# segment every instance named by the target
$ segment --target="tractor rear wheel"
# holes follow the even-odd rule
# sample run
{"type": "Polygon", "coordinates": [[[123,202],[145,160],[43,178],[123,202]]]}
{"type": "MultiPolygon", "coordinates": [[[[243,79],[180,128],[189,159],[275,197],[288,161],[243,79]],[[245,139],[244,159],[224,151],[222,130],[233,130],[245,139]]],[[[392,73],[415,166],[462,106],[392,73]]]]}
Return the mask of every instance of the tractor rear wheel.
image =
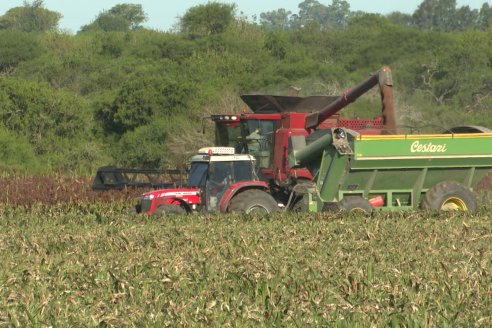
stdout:
{"type": "Polygon", "coordinates": [[[175,215],[180,215],[185,214],[187,213],[185,209],[178,205],[165,204],[160,206],[154,211],[154,214],[158,216],[175,215]]]}
{"type": "Polygon", "coordinates": [[[426,193],[421,203],[421,208],[425,210],[434,210],[451,211],[455,210],[462,211],[476,211],[477,207],[474,193],[466,187],[456,182],[450,181],[446,181],[437,184],[430,188],[426,193]]]}
{"type": "Polygon", "coordinates": [[[341,200],[339,204],[342,211],[348,211],[352,213],[368,213],[372,212],[373,208],[369,201],[359,196],[346,196],[341,200]]]}
{"type": "Polygon", "coordinates": [[[230,205],[228,209],[229,212],[243,212],[250,213],[255,212],[264,213],[268,214],[273,212],[278,211],[278,205],[274,198],[271,195],[264,191],[256,189],[250,189],[239,193],[232,199],[230,205]]]}

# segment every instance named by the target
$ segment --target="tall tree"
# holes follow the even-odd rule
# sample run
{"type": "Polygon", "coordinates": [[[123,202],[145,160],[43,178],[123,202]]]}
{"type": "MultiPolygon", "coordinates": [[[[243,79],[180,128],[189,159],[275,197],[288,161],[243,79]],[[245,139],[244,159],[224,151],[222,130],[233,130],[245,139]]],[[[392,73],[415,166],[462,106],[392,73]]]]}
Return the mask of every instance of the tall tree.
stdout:
{"type": "Polygon", "coordinates": [[[421,29],[435,30],[444,32],[453,30],[455,26],[454,21],[456,13],[456,0],[424,0],[413,14],[413,21],[415,26],[421,29]]]}
{"type": "Polygon", "coordinates": [[[328,24],[337,28],[346,28],[348,20],[351,16],[350,6],[348,2],[343,0],[333,0],[331,5],[328,6],[328,24]]]}
{"type": "Polygon", "coordinates": [[[488,29],[491,25],[492,27],[492,8],[488,3],[484,3],[482,6],[478,15],[478,19],[477,24],[479,28],[484,29],[488,29]]]}
{"type": "Polygon", "coordinates": [[[191,7],[180,20],[181,30],[192,37],[199,37],[209,35],[222,33],[234,21],[235,13],[235,5],[231,5],[214,2],[206,3],[208,4],[191,7]]]}
{"type": "Polygon", "coordinates": [[[296,26],[305,26],[314,21],[322,28],[345,28],[352,14],[350,10],[350,6],[348,2],[344,0],[333,0],[330,5],[326,6],[315,0],[306,0],[299,4],[299,14],[293,18],[292,25],[296,26]]]}
{"type": "Polygon", "coordinates": [[[143,10],[142,5],[138,4],[119,4],[110,9],[108,13],[118,17],[121,17],[125,19],[130,23],[130,27],[133,31],[141,28],[141,24],[147,20],[147,16],[143,10]]]}
{"type": "Polygon", "coordinates": [[[0,17],[0,29],[7,29],[28,32],[40,32],[53,31],[58,29],[59,20],[63,17],[61,14],[44,8],[43,0],[35,0],[30,3],[26,1],[24,2],[24,6],[20,7],[16,7],[9,10],[4,15],[0,17]]]}
{"type": "Polygon", "coordinates": [[[141,24],[147,20],[147,16],[143,10],[142,5],[138,4],[120,4],[111,8],[110,10],[101,12],[93,22],[87,25],[85,25],[81,28],[81,32],[96,30],[100,30],[109,32],[112,31],[134,31],[142,28],[141,24]]]}
{"type": "Polygon", "coordinates": [[[302,25],[304,25],[310,21],[314,21],[321,25],[325,20],[327,16],[327,7],[323,5],[316,0],[306,0],[298,5],[299,11],[299,20],[302,25]]]}
{"type": "Polygon", "coordinates": [[[465,30],[469,28],[478,28],[478,20],[479,14],[478,10],[473,10],[468,6],[462,6],[456,10],[453,21],[454,21],[453,26],[454,30],[465,30]]]}
{"type": "Polygon", "coordinates": [[[289,27],[289,16],[292,14],[291,11],[287,11],[282,8],[280,9],[263,13],[260,14],[260,23],[265,26],[267,26],[275,30],[287,30],[289,27]]]}

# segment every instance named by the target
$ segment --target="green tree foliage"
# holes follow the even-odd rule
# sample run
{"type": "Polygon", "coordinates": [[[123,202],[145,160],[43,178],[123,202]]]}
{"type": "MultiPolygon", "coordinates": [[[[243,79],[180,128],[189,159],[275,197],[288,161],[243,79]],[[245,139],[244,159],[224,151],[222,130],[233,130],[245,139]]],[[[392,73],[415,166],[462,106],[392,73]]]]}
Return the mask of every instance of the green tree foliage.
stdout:
{"type": "Polygon", "coordinates": [[[294,14],[284,9],[280,9],[260,14],[260,23],[267,28],[276,30],[277,29],[283,30],[303,28],[314,23],[321,29],[344,28],[346,27],[350,18],[356,14],[350,11],[350,6],[348,2],[343,0],[332,0],[331,4],[327,6],[316,0],[305,0],[299,4],[299,13],[294,14]]]}
{"type": "Polygon", "coordinates": [[[184,167],[187,161],[191,155],[195,154],[198,148],[211,145],[209,141],[204,141],[204,136],[200,131],[200,121],[196,119],[190,119],[182,115],[173,115],[175,116],[158,118],[146,125],[139,126],[133,130],[126,133],[115,143],[112,149],[112,155],[118,165],[130,167],[165,168],[184,167]]]}
{"type": "Polygon", "coordinates": [[[176,34],[164,33],[147,30],[140,30],[131,34],[131,41],[126,44],[125,47],[129,51],[130,55],[146,60],[155,60],[168,59],[174,62],[180,62],[193,55],[196,45],[193,41],[182,37],[182,35],[176,34]]]}
{"type": "Polygon", "coordinates": [[[141,28],[141,24],[147,21],[147,16],[144,11],[141,4],[119,4],[110,9],[108,13],[117,16],[121,17],[125,19],[130,22],[130,26],[131,30],[137,30],[141,28]]]}
{"type": "Polygon", "coordinates": [[[121,32],[133,30],[134,31],[142,28],[141,24],[147,20],[147,16],[143,10],[142,5],[138,4],[119,4],[109,9],[111,10],[101,12],[93,22],[81,28],[81,32],[96,31],[100,30],[108,32],[113,32],[117,31],[121,32]]]}
{"type": "Polygon", "coordinates": [[[41,55],[44,51],[41,43],[36,35],[24,32],[14,31],[0,30],[0,73],[6,74],[11,72],[16,69],[19,64],[24,61],[33,60],[41,55]]]}
{"type": "MultiPolygon", "coordinates": [[[[394,12],[387,15],[388,19],[395,24],[406,26],[412,26],[423,30],[450,31],[471,29],[487,29],[492,18],[492,12],[488,3],[485,2],[480,10],[476,9],[472,9],[468,6],[457,7],[456,0],[424,0],[418,7],[412,15],[406,14],[399,12],[394,12]]],[[[351,11],[349,3],[343,0],[332,0],[331,5],[325,5],[316,0],[305,0],[298,5],[299,9],[299,13],[293,13],[281,8],[280,9],[260,14],[260,23],[268,29],[279,30],[295,29],[304,28],[308,26],[323,29],[341,29],[346,28],[352,18],[367,14],[359,11],[351,11]]]]}
{"type": "Polygon", "coordinates": [[[475,28],[479,27],[478,22],[477,23],[479,13],[478,10],[471,10],[469,6],[463,6],[456,9],[455,17],[453,27],[454,25],[454,30],[465,30],[471,28],[475,28]]]}
{"type": "MultiPolygon", "coordinates": [[[[127,133],[120,139],[113,150],[114,157],[118,164],[129,167],[134,167],[163,168],[170,164],[170,160],[168,152],[168,136],[174,130],[175,120],[167,118],[154,121],[146,125],[142,125],[127,133]]],[[[181,132],[174,131],[176,134],[181,132]]]]}
{"type": "Polygon", "coordinates": [[[168,118],[184,112],[194,92],[194,88],[184,81],[164,76],[147,76],[130,80],[122,87],[113,102],[107,107],[100,110],[97,114],[102,120],[105,130],[109,133],[114,133],[122,135],[141,126],[149,124],[157,118],[168,118]]]}
{"type": "Polygon", "coordinates": [[[270,29],[279,30],[285,30],[289,29],[290,25],[289,16],[293,13],[282,8],[280,9],[260,14],[260,23],[270,29]]]}
{"type": "Polygon", "coordinates": [[[58,29],[59,20],[63,17],[61,14],[44,8],[44,4],[42,0],[33,0],[32,3],[25,1],[24,6],[12,8],[6,12],[6,14],[0,17],[0,29],[5,29],[26,32],[41,32],[54,31],[58,29]]]}
{"type": "Polygon", "coordinates": [[[4,128],[0,128],[0,155],[2,159],[0,166],[1,169],[5,170],[5,169],[9,170],[13,169],[22,172],[37,173],[38,167],[34,151],[31,145],[25,137],[17,134],[4,128]]]}
{"type": "Polygon", "coordinates": [[[407,14],[399,12],[393,12],[389,14],[388,13],[387,17],[389,21],[390,21],[394,24],[404,26],[411,26],[413,22],[412,19],[412,15],[407,14]]]}
{"type": "Polygon", "coordinates": [[[485,30],[491,27],[492,25],[492,8],[488,3],[484,3],[481,8],[479,14],[477,24],[478,27],[485,30]]]}
{"type": "Polygon", "coordinates": [[[270,33],[267,37],[265,44],[265,48],[270,52],[273,57],[280,59],[284,59],[286,55],[286,53],[287,41],[285,37],[282,37],[282,35],[278,33],[270,33]]]}
{"type": "Polygon", "coordinates": [[[456,10],[456,0],[424,0],[413,14],[413,22],[418,28],[442,31],[450,31],[454,29],[456,10]]]}
{"type": "Polygon", "coordinates": [[[332,27],[341,28],[346,27],[348,21],[351,16],[350,6],[348,2],[343,0],[333,0],[331,5],[328,6],[328,11],[327,24],[332,27]]]}
{"type": "Polygon", "coordinates": [[[433,30],[445,32],[470,29],[487,29],[492,14],[487,3],[484,3],[481,10],[476,9],[472,9],[468,6],[457,7],[457,2],[454,0],[424,0],[419,6],[412,16],[412,25],[420,29],[433,30]]]}
{"type": "Polygon", "coordinates": [[[208,4],[191,7],[180,20],[181,31],[193,38],[223,33],[234,21],[235,5],[231,5],[214,2],[206,3],[208,4]]]}
{"type": "Polygon", "coordinates": [[[37,155],[46,155],[53,151],[64,152],[59,146],[59,139],[72,140],[74,144],[82,142],[89,139],[90,126],[88,124],[88,117],[83,115],[81,100],[67,93],[54,91],[45,85],[13,79],[0,78],[0,124],[6,129],[13,132],[22,132],[27,138],[37,155]]]}

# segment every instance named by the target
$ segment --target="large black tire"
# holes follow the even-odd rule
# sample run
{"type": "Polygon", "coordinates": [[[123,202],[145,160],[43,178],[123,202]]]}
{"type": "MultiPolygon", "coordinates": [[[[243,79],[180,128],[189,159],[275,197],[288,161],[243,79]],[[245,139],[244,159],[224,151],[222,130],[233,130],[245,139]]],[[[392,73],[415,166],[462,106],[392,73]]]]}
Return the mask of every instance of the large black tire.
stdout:
{"type": "Polygon", "coordinates": [[[342,211],[348,211],[354,213],[360,212],[363,213],[371,213],[373,210],[373,208],[369,201],[359,196],[345,196],[340,202],[339,204],[342,211]]]}
{"type": "Polygon", "coordinates": [[[291,207],[291,211],[294,212],[298,213],[302,212],[306,212],[309,210],[308,197],[309,196],[305,195],[303,196],[299,196],[291,207]]]}
{"type": "Polygon", "coordinates": [[[449,211],[453,210],[468,211],[474,212],[477,208],[477,206],[474,193],[466,187],[456,182],[450,181],[444,181],[433,186],[427,191],[421,203],[421,208],[425,210],[438,210],[449,211]]]}
{"type": "Polygon", "coordinates": [[[301,178],[296,181],[298,182],[293,186],[292,192],[294,196],[294,200],[290,206],[290,211],[295,212],[306,212],[309,210],[308,193],[309,188],[316,185],[308,179],[301,178]]]}
{"type": "Polygon", "coordinates": [[[248,213],[255,212],[271,213],[277,211],[278,211],[278,205],[274,198],[271,195],[264,191],[256,189],[250,189],[239,193],[232,199],[228,209],[229,212],[244,212],[248,213]]]}
{"type": "Polygon", "coordinates": [[[175,215],[182,215],[188,213],[185,209],[178,205],[165,204],[160,206],[154,211],[154,214],[158,216],[175,215]]]}

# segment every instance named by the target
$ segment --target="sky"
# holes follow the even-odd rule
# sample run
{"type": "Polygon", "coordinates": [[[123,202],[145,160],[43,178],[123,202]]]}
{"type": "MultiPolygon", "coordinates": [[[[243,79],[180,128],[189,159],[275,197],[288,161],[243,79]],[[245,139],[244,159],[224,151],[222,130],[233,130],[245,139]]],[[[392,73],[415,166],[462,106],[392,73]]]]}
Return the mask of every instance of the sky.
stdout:
{"type": "MultiPolygon", "coordinates": [[[[148,16],[148,20],[142,25],[156,30],[167,31],[171,29],[186,12],[191,7],[212,2],[208,0],[85,0],[81,1],[73,0],[44,0],[44,5],[47,9],[58,12],[63,15],[59,25],[61,29],[71,33],[76,33],[82,26],[90,23],[103,11],[111,9],[115,5],[124,3],[141,4],[144,11],[148,16]]],[[[236,13],[245,15],[250,21],[255,14],[259,19],[260,13],[284,8],[294,13],[298,13],[298,4],[305,0],[216,0],[221,3],[236,4],[236,13]]],[[[396,11],[412,14],[423,0],[347,0],[352,11],[360,10],[364,12],[386,14],[396,11]]],[[[4,15],[11,8],[23,6],[25,0],[0,0],[0,15],[4,15]]],[[[466,5],[473,9],[480,9],[482,4],[491,1],[479,0],[457,0],[458,7],[466,5]]],[[[322,4],[327,5],[331,4],[332,0],[317,0],[322,4]]],[[[27,0],[30,4],[32,0],[27,0]]]]}

